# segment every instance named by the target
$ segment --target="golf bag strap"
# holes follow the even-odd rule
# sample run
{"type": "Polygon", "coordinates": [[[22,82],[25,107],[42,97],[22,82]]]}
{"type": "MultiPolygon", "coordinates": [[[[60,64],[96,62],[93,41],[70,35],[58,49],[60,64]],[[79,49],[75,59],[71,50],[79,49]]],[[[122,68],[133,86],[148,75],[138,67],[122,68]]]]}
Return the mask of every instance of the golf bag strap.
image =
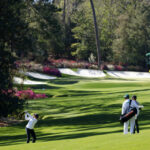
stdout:
{"type": "Polygon", "coordinates": [[[132,100],[129,101],[129,106],[126,110],[126,113],[124,114],[127,114],[131,107],[131,104],[132,100]]]}
{"type": "Polygon", "coordinates": [[[131,105],[132,100],[130,100],[129,105],[129,110],[131,105]]]}

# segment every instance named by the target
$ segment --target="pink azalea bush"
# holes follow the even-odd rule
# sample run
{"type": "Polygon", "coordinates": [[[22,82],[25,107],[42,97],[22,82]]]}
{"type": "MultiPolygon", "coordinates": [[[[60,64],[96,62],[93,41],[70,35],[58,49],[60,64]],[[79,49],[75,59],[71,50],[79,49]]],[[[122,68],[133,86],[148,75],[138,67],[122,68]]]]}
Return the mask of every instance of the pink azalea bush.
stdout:
{"type": "Polygon", "coordinates": [[[48,97],[44,94],[37,94],[32,91],[32,90],[29,89],[27,90],[16,91],[15,96],[19,97],[21,99],[35,99],[46,98],[48,97]]]}
{"type": "Polygon", "coordinates": [[[49,59],[49,61],[51,65],[56,67],[57,68],[80,68],[93,69],[97,69],[97,64],[87,63],[89,62],[83,61],[78,61],[63,59],[49,59]]]}
{"type": "Polygon", "coordinates": [[[117,71],[121,71],[125,70],[125,67],[120,65],[115,65],[115,70],[117,71]]]}
{"type": "MultiPolygon", "coordinates": [[[[23,60],[17,61],[15,62],[16,68],[22,69],[24,71],[32,71],[44,73],[51,75],[52,75],[56,76],[61,77],[61,73],[60,72],[57,68],[74,68],[91,69],[99,69],[97,63],[90,63],[86,61],[79,61],[64,59],[54,59],[51,57],[49,57],[48,60],[43,63],[39,63],[32,61],[27,60],[23,60]]],[[[100,67],[101,70],[122,71],[145,71],[144,69],[138,66],[127,66],[127,65],[120,62],[119,64],[106,62],[103,62],[100,67]]]]}
{"type": "Polygon", "coordinates": [[[61,75],[60,71],[56,68],[51,68],[47,66],[43,67],[43,72],[47,74],[57,76],[57,77],[61,77],[61,75]]]}

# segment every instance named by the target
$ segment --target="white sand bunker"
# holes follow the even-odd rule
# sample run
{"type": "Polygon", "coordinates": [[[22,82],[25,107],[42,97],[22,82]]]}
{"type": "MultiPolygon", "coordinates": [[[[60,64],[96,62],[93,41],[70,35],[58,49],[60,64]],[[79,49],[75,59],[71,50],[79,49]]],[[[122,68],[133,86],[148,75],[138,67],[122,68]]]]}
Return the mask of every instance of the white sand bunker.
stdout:
{"type": "Polygon", "coordinates": [[[109,75],[113,77],[118,78],[133,79],[150,79],[150,73],[146,72],[140,72],[126,71],[107,71],[108,75],[109,75]]]}
{"type": "Polygon", "coordinates": [[[37,79],[50,80],[48,79],[52,80],[50,79],[56,79],[56,77],[54,77],[40,73],[30,72],[24,72],[26,73],[21,72],[24,74],[27,76],[29,76],[37,79]]]}
{"type": "Polygon", "coordinates": [[[77,69],[77,71],[74,71],[68,68],[62,68],[58,70],[61,72],[61,73],[71,75],[85,77],[92,77],[93,78],[98,77],[102,77],[107,76],[103,73],[104,72],[99,70],[85,69],[77,69]]]}
{"type": "MultiPolygon", "coordinates": [[[[77,71],[74,71],[68,68],[60,68],[59,70],[61,73],[71,75],[85,77],[93,77],[91,78],[100,77],[104,77],[106,76],[104,72],[100,70],[83,69],[77,69],[77,71]]],[[[132,79],[150,79],[150,73],[146,72],[142,72],[126,71],[107,71],[107,74],[113,77],[117,78],[132,79]]]]}
{"type": "Polygon", "coordinates": [[[13,81],[14,79],[14,83],[19,84],[32,85],[46,84],[48,83],[35,81],[27,80],[23,80],[23,79],[18,77],[14,77],[13,81]]]}

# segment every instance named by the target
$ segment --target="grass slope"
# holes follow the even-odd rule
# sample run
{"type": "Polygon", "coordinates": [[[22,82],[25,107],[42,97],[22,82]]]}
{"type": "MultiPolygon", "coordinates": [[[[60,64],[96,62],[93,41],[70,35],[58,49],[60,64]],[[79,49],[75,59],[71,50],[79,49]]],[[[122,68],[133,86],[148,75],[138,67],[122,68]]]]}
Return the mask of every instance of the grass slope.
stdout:
{"type": "Polygon", "coordinates": [[[25,108],[32,113],[36,112],[40,114],[40,119],[37,124],[35,129],[37,136],[37,143],[33,144],[32,143],[28,144],[25,143],[26,139],[25,128],[26,122],[16,125],[10,127],[6,127],[0,128],[0,150],[70,150],[142,150],[149,150],[150,128],[150,101],[149,103],[150,86],[149,81],[124,80],[108,79],[89,79],[85,78],[73,77],[66,76],[66,77],[51,81],[48,81],[48,85],[43,85],[31,86],[37,92],[49,94],[49,98],[45,99],[33,100],[29,100],[29,105],[25,108]],[[122,126],[118,121],[119,116],[121,111],[121,107],[123,100],[123,96],[127,93],[132,95],[135,94],[138,96],[139,102],[145,106],[141,113],[139,117],[140,130],[140,134],[130,135],[123,135],[122,130],[122,126]]]}

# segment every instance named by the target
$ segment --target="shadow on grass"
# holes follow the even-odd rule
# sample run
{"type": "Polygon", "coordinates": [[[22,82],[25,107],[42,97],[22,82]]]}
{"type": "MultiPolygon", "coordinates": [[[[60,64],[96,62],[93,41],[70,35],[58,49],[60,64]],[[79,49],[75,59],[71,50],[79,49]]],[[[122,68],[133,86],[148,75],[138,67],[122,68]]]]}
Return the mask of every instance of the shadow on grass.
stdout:
{"type": "MultiPolygon", "coordinates": [[[[100,132],[95,132],[81,133],[65,134],[60,135],[62,134],[60,134],[54,135],[50,133],[44,134],[40,133],[36,133],[37,137],[37,141],[45,142],[50,141],[62,140],[69,139],[83,138],[97,135],[101,135],[110,134],[122,132],[122,130],[116,130],[116,131],[100,132]]],[[[9,136],[4,136],[0,137],[0,146],[4,146],[15,145],[26,143],[26,135],[24,134],[22,135],[17,135],[11,136],[7,137],[9,136]]],[[[32,143],[32,138],[31,141],[32,143]]]]}
{"type": "MultiPolygon", "coordinates": [[[[123,126],[119,123],[118,118],[120,114],[120,112],[116,113],[111,113],[107,111],[107,112],[96,114],[87,115],[74,117],[58,119],[52,119],[39,120],[37,127],[35,130],[37,135],[37,141],[43,142],[60,140],[71,139],[81,138],[94,136],[99,135],[104,135],[108,134],[121,133],[122,129],[111,130],[111,129],[114,129],[114,127],[121,127],[123,126]],[[40,129],[40,127],[56,127],[59,129],[60,126],[64,128],[65,130],[64,132],[50,133],[44,133],[38,132],[38,129],[40,129]],[[92,132],[92,130],[99,129],[101,128],[105,128],[110,129],[110,130],[105,132],[103,131],[92,132]]],[[[13,134],[8,135],[0,136],[0,146],[5,146],[22,144],[26,142],[26,137],[25,132],[24,130],[24,134],[16,135],[11,135],[13,134]]],[[[150,103],[143,103],[143,104],[146,108],[146,110],[141,111],[141,116],[139,117],[139,121],[140,129],[143,130],[147,130],[150,129],[144,125],[150,125],[150,119],[149,121],[150,116],[150,112],[149,107],[150,109],[150,103]]],[[[119,103],[107,106],[110,108],[117,109],[117,111],[120,107],[119,103]]],[[[24,125],[25,127],[25,123],[24,122],[17,127],[21,130],[24,125]]],[[[105,109],[105,105],[104,108],[102,109],[105,109]]]]}
{"type": "MultiPolygon", "coordinates": [[[[59,114],[64,113],[68,113],[73,110],[77,110],[78,114],[77,115],[84,113],[86,113],[89,115],[80,116],[72,117],[68,117],[68,118],[64,115],[65,118],[53,119],[55,118],[48,118],[44,120],[39,120],[39,121],[35,130],[37,132],[37,136],[38,140],[42,142],[69,139],[71,139],[89,137],[97,135],[102,135],[109,134],[120,133],[123,131],[121,130],[114,130],[116,131],[111,130],[111,128],[118,127],[122,127],[118,120],[120,115],[121,109],[121,105],[123,104],[117,104],[105,105],[105,103],[99,103],[101,104],[95,103],[95,99],[94,98],[94,103],[91,102],[86,104],[81,102],[73,105],[65,105],[68,103],[57,103],[51,104],[53,103],[46,104],[48,103],[44,104],[47,105],[47,109],[58,109],[59,111],[53,113],[57,113],[59,114]],[[37,131],[41,127],[57,127],[61,127],[65,129],[66,132],[62,133],[57,132],[56,134],[54,133],[50,133],[44,134],[37,131]],[[100,132],[93,132],[90,130],[98,129],[100,128],[108,128],[112,131],[100,132]],[[102,113],[94,114],[88,114],[89,112],[91,113],[100,112],[102,113]],[[70,130],[70,128],[74,129],[70,132],[66,130],[70,130]]],[[[25,131],[24,129],[24,134],[15,135],[12,133],[5,135],[1,134],[0,139],[0,146],[4,146],[21,144],[26,142],[26,138],[25,131]]],[[[141,130],[146,130],[149,128],[144,125],[149,125],[150,123],[150,102],[145,102],[147,103],[143,103],[144,107],[139,117],[139,125],[141,130]]],[[[87,92],[85,91],[74,91],[70,90],[69,93],[72,93],[73,96],[80,96],[102,94],[104,94],[99,92],[101,91],[95,91],[95,93],[93,93],[94,91],[87,92]]],[[[122,93],[149,91],[149,89],[144,89],[142,90],[136,90],[120,92],[116,92],[117,93],[121,93],[122,96],[124,94],[122,93]]],[[[113,101],[114,100],[118,100],[117,96],[113,96],[111,100],[111,98],[106,98],[105,100],[104,96],[101,100],[103,100],[107,102],[107,100],[113,101]]],[[[23,127],[25,127],[25,123],[18,125],[18,131],[22,130],[23,127]]]]}
{"type": "Polygon", "coordinates": [[[50,80],[54,80],[52,79],[40,79],[28,76],[27,79],[34,81],[37,81],[46,82],[50,80]]]}
{"type": "MultiPolygon", "coordinates": [[[[38,127],[34,130],[37,132],[37,136],[38,140],[43,142],[50,141],[69,139],[81,138],[93,136],[98,135],[111,134],[121,132],[120,130],[116,131],[104,132],[91,132],[91,130],[102,128],[111,127],[116,127],[116,125],[112,125],[112,123],[116,123],[118,118],[116,118],[117,114],[110,114],[100,113],[102,114],[97,114],[89,115],[74,117],[58,119],[52,119],[39,120],[37,126],[38,127]],[[53,134],[49,133],[45,134],[38,132],[38,129],[41,127],[53,127],[51,126],[55,127],[57,126],[59,130],[59,126],[64,127],[64,128],[66,132],[61,133],[59,132],[55,134],[53,134]],[[70,132],[68,132],[68,128],[70,131],[70,127],[74,129],[70,132]]],[[[17,135],[13,135],[12,134],[8,135],[0,136],[0,146],[4,146],[21,144],[26,142],[26,136],[25,134],[17,135]]],[[[22,126],[25,126],[25,122],[21,124],[17,127],[21,130],[22,126]]],[[[118,122],[117,126],[121,125],[118,122]]]]}
{"type": "MultiPolygon", "coordinates": [[[[109,94],[122,93],[122,95],[124,93],[125,94],[130,93],[128,94],[133,93],[142,92],[146,91],[150,91],[150,89],[142,89],[144,90],[138,89],[140,90],[131,90],[118,92],[107,93],[109,94]]],[[[125,95],[123,95],[123,96],[124,96],[125,95]]]]}
{"type": "MultiPolygon", "coordinates": [[[[97,112],[100,111],[103,113],[93,114],[81,116],[70,117],[66,118],[68,116],[64,114],[64,118],[54,119],[51,115],[45,119],[39,121],[38,126],[41,127],[61,126],[79,126],[79,130],[85,129],[89,130],[94,126],[95,129],[95,125],[99,127],[98,128],[112,127],[116,127],[121,126],[121,125],[118,120],[121,112],[121,104],[113,104],[109,105],[97,104],[86,104],[71,106],[62,106],[58,104],[54,104],[54,105],[50,107],[50,109],[61,108],[57,111],[59,112],[53,112],[54,114],[69,113],[71,109],[72,110],[76,110],[76,115],[78,115],[86,113],[92,113],[94,109],[96,113],[97,112]],[[90,125],[91,127],[87,127],[87,125],[90,125]],[[110,111],[111,109],[111,113],[110,111]]],[[[150,115],[150,103],[143,103],[144,107],[145,106],[143,110],[141,112],[138,118],[139,118],[139,124],[142,125],[149,125],[150,123],[150,119],[149,121],[150,115]]]]}
{"type": "MultiPolygon", "coordinates": [[[[117,126],[120,126],[120,124],[118,120],[118,119],[120,115],[119,113],[114,113],[112,112],[111,114],[107,112],[104,112],[99,114],[95,114],[80,116],[64,118],[55,119],[51,118],[48,118],[44,120],[40,120],[38,124],[39,127],[43,127],[56,126],[82,126],[82,128],[85,124],[85,126],[90,125],[98,125],[100,129],[102,125],[102,127],[110,126],[110,128],[112,123],[117,123],[117,126]]],[[[116,105],[117,108],[120,105],[116,105]]]]}
{"type": "Polygon", "coordinates": [[[41,141],[45,142],[50,141],[62,140],[69,139],[83,138],[88,137],[99,135],[111,134],[118,133],[122,132],[122,130],[118,130],[114,131],[100,132],[95,132],[81,133],[66,134],[60,135],[51,136],[48,134],[40,134],[38,139],[41,141]]]}
{"type": "MultiPolygon", "coordinates": [[[[61,87],[52,86],[48,85],[30,85],[31,90],[32,89],[41,89],[39,90],[44,89],[60,89],[61,87]]],[[[28,86],[23,86],[27,88],[28,87],[30,87],[28,86]]]]}
{"type": "Polygon", "coordinates": [[[12,135],[4,136],[0,136],[0,146],[6,146],[13,145],[22,144],[25,140],[26,142],[26,135],[24,134],[22,135],[12,135]]]}
{"type": "Polygon", "coordinates": [[[101,92],[99,91],[87,91],[73,90],[68,90],[67,89],[66,94],[61,93],[63,94],[56,97],[60,97],[73,96],[83,96],[96,95],[100,95],[101,92]]]}
{"type": "Polygon", "coordinates": [[[31,77],[27,77],[31,80],[36,81],[46,81],[46,82],[55,84],[62,85],[73,84],[78,83],[78,80],[77,79],[67,78],[58,78],[58,77],[55,79],[46,79],[42,80],[44,79],[39,79],[31,77]]]}
{"type": "Polygon", "coordinates": [[[76,80],[72,80],[62,79],[64,80],[60,79],[56,79],[54,80],[49,80],[49,84],[50,83],[61,85],[65,85],[78,83],[78,81],[76,80]]]}

